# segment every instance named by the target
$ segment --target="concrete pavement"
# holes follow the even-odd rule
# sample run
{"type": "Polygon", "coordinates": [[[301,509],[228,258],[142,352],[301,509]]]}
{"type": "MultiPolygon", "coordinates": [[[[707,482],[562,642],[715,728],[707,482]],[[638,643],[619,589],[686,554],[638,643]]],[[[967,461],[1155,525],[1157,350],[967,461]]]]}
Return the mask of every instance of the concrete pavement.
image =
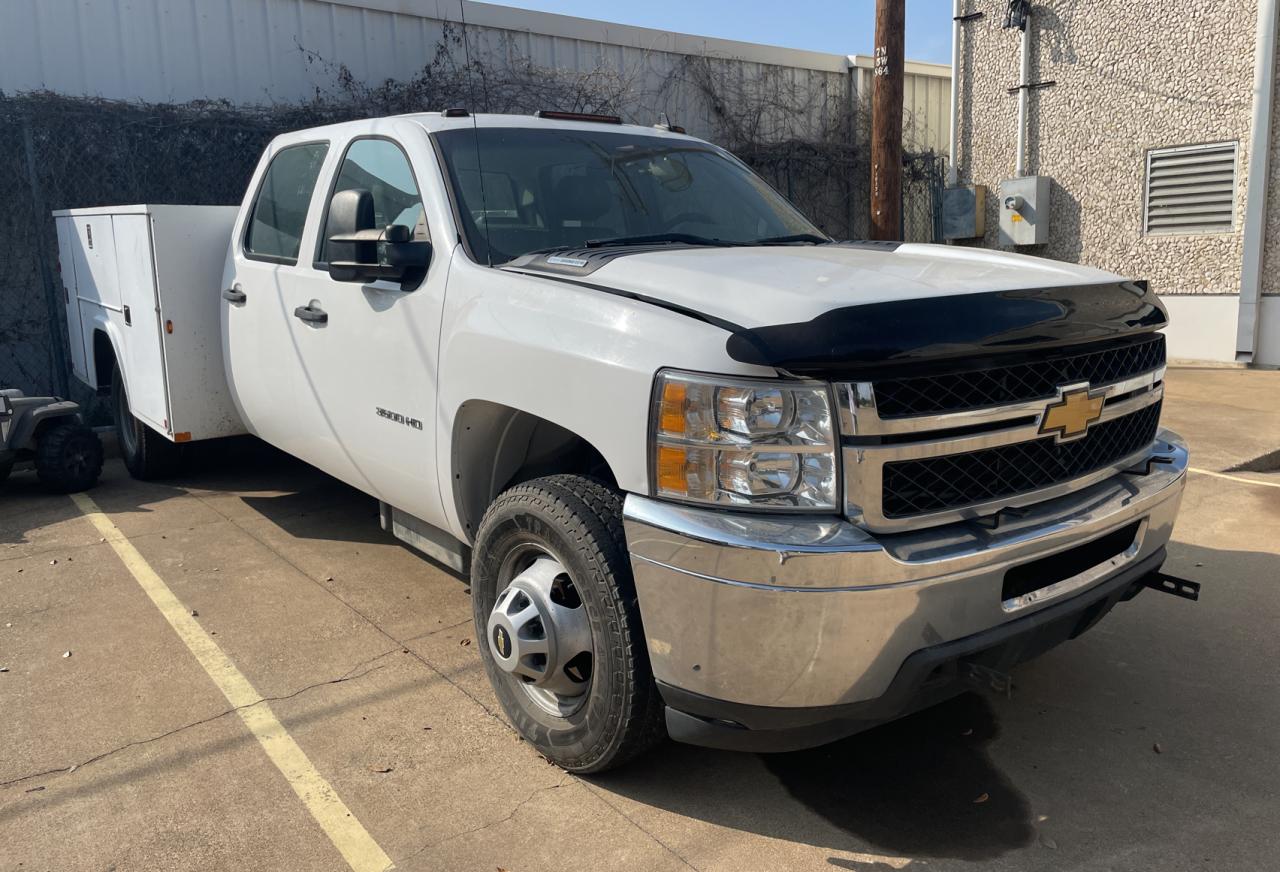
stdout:
{"type": "MultiPolygon", "coordinates": [[[[1121,606],[1088,634],[1019,669],[1011,698],[966,697],[825,748],[774,757],[732,754],[669,744],[614,775],[577,779],[547,764],[506,726],[475,654],[466,584],[383,535],[373,501],[303,465],[251,446],[224,446],[183,477],[163,485],[134,482],[115,461],[90,496],[215,644],[263,697],[283,728],[365,831],[400,870],[694,870],[989,868],[1013,870],[1272,869],[1280,855],[1278,775],[1280,683],[1272,669],[1280,644],[1280,475],[1265,457],[1280,446],[1280,373],[1178,369],[1170,373],[1165,421],[1191,438],[1194,466],[1168,569],[1205,584],[1199,604],[1149,592],[1121,606]]],[[[110,545],[70,499],[43,494],[31,475],[15,475],[0,493],[0,808],[0,870],[261,869],[349,869],[335,843],[110,545]]]]}

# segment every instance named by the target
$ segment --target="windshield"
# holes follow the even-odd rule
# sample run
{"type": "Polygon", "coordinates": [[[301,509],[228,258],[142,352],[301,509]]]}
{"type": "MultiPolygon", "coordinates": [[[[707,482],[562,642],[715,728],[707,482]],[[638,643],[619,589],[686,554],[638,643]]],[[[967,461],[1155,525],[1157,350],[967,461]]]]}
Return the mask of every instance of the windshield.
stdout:
{"type": "Polygon", "coordinates": [[[499,264],[533,251],[584,246],[588,242],[612,240],[622,244],[670,241],[735,244],[817,237],[806,241],[827,240],[807,219],[744,165],[713,147],[686,139],[561,129],[479,128],[436,133],[468,244],[479,262],[499,264]]]}

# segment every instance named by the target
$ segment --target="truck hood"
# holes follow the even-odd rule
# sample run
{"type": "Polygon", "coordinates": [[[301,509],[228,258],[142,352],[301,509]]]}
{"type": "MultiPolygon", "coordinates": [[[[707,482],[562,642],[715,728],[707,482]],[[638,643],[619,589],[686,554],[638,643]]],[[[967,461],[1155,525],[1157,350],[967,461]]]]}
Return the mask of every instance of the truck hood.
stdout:
{"type": "Polygon", "coordinates": [[[840,307],[1008,290],[1119,281],[1119,277],[1100,270],[1016,254],[929,244],[905,244],[895,247],[856,247],[839,245],[738,248],[697,248],[649,252],[612,259],[593,273],[590,280],[701,311],[749,328],[808,320],[840,307]]]}
{"type": "Polygon", "coordinates": [[[595,249],[523,258],[509,265],[516,270],[559,275],[568,280],[652,302],[704,318],[731,331],[727,350],[734,359],[801,372],[827,372],[924,359],[1025,350],[1029,347],[1093,341],[1160,328],[1168,321],[1162,306],[1146,286],[1097,269],[1011,253],[929,244],[854,243],[829,245],[726,248],[595,249]]]}

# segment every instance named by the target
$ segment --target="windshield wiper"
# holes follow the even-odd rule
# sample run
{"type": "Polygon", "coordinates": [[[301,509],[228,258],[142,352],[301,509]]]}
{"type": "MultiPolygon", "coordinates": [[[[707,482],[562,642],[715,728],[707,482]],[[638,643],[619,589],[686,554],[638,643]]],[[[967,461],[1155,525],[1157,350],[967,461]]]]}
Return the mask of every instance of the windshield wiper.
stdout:
{"type": "Polygon", "coordinates": [[[759,239],[747,244],[754,245],[781,245],[798,243],[821,244],[828,244],[832,242],[829,238],[809,233],[797,233],[788,235],[769,237],[759,239]]]}
{"type": "Polygon", "coordinates": [[[673,232],[588,240],[584,243],[584,247],[590,248],[652,244],[677,243],[711,246],[735,246],[743,243],[705,237],[693,234],[673,232]]]}

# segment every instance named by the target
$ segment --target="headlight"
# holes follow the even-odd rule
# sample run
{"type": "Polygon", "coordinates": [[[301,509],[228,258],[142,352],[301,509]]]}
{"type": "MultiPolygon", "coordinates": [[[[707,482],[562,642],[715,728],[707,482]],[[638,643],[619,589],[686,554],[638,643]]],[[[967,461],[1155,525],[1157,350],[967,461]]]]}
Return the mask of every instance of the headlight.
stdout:
{"type": "Polygon", "coordinates": [[[836,449],[829,388],[824,384],[729,378],[665,371],[658,374],[654,392],[652,464],[655,495],[687,501],[766,508],[833,510],[838,508],[836,449]]]}

